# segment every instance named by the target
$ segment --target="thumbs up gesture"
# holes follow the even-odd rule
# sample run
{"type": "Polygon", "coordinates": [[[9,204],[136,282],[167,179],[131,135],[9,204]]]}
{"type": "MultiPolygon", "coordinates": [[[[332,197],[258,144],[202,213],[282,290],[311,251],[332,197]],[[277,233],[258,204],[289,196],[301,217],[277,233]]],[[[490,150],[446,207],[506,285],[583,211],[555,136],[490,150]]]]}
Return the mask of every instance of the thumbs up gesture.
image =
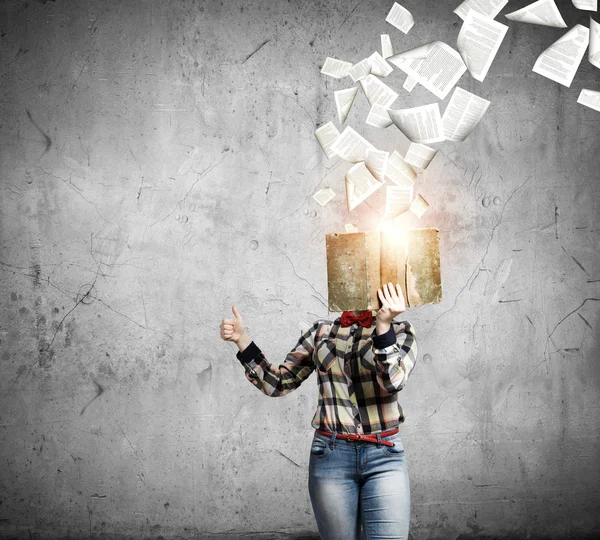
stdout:
{"type": "Polygon", "coordinates": [[[237,344],[246,334],[243,319],[234,304],[232,307],[232,311],[235,318],[233,319],[229,318],[223,319],[223,320],[220,326],[220,337],[226,341],[231,341],[237,344]]]}

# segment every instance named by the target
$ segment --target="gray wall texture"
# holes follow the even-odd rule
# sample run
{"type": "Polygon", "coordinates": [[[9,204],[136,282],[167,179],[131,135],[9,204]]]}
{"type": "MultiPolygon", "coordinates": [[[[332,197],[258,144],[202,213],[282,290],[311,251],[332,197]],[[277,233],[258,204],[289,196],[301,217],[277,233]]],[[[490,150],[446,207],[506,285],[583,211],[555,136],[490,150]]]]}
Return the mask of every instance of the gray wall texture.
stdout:
{"type": "MultiPolygon", "coordinates": [[[[393,1],[317,1],[3,0],[0,9],[0,291],[1,410],[0,531],[1,538],[317,538],[306,486],[311,427],[318,392],[312,378],[293,394],[276,400],[264,397],[245,380],[232,344],[219,341],[218,326],[235,302],[248,323],[250,334],[273,362],[279,362],[312,320],[338,316],[328,313],[324,235],[352,222],[367,231],[380,223],[382,198],[379,193],[348,215],[344,192],[345,162],[326,159],[312,134],[319,125],[336,118],[332,91],[350,86],[319,74],[327,55],[355,62],[379,49],[381,33],[389,33],[398,52],[438,38],[454,46],[462,21],[451,12],[459,2],[404,0],[417,22],[406,36],[384,21],[393,1]],[[311,195],[327,185],[339,194],[327,207],[319,207],[311,195]]],[[[411,476],[413,538],[592,538],[600,535],[600,371],[598,334],[600,298],[599,231],[600,113],[575,103],[581,87],[600,90],[600,73],[585,57],[570,89],[531,72],[536,57],[567,30],[508,22],[510,29],[483,84],[465,74],[458,85],[491,101],[490,110],[464,143],[445,143],[416,186],[432,206],[422,219],[403,217],[405,226],[435,226],[441,229],[444,300],[440,305],[411,309],[405,315],[419,333],[420,359],[400,400],[408,416],[402,430],[411,476]]],[[[360,94],[347,122],[382,149],[394,150],[394,127],[381,131],[364,124],[368,103],[360,94]]],[[[397,70],[385,81],[401,93],[394,109],[438,101],[422,87],[406,94],[397,70]]],[[[589,15],[565,1],[558,4],[568,25],[587,24],[589,15]]],[[[510,2],[502,14],[526,5],[522,0],[510,2]]]]}

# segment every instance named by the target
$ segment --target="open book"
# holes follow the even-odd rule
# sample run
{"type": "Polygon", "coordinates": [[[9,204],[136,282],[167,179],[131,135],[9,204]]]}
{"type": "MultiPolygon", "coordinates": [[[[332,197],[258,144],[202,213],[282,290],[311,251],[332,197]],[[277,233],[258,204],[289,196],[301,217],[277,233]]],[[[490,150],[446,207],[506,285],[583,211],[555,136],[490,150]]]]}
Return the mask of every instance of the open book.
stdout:
{"type": "Polygon", "coordinates": [[[326,235],[329,310],[335,312],[347,311],[378,310],[381,305],[376,291],[385,283],[400,284],[408,307],[441,302],[442,298],[440,259],[439,228],[424,228],[422,229],[408,229],[403,235],[389,231],[378,231],[347,233],[333,233],[326,235]]]}

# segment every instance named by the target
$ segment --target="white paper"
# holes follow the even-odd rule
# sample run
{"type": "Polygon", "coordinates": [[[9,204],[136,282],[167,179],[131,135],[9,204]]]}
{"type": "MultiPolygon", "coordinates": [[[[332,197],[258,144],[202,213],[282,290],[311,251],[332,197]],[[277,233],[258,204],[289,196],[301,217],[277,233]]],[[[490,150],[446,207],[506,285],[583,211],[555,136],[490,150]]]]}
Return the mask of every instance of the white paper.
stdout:
{"type": "Polygon", "coordinates": [[[389,157],[387,161],[385,175],[386,178],[398,186],[409,187],[413,185],[416,178],[416,173],[411,166],[407,164],[398,151],[394,151],[389,157]]]}
{"type": "Polygon", "coordinates": [[[369,149],[367,152],[367,157],[365,161],[365,165],[369,171],[375,178],[381,182],[385,181],[386,164],[389,154],[388,152],[376,149],[369,149]]]}
{"type": "Polygon", "coordinates": [[[384,58],[384,57],[377,52],[375,52],[368,58],[371,65],[371,74],[381,77],[387,77],[393,70],[392,66],[389,65],[384,58]]]}
{"type": "Polygon", "coordinates": [[[588,89],[582,89],[578,98],[577,103],[584,105],[593,109],[600,112],[600,91],[596,91],[588,89]]]}
{"type": "Polygon", "coordinates": [[[404,33],[407,34],[414,24],[414,19],[412,15],[408,10],[396,2],[392,7],[385,20],[404,33]]]}
{"type": "Polygon", "coordinates": [[[336,139],[340,136],[340,133],[332,122],[329,122],[318,128],[315,132],[315,136],[327,158],[330,158],[336,155],[334,151],[331,148],[336,139]]]}
{"type": "Polygon", "coordinates": [[[359,82],[365,94],[370,105],[380,105],[383,107],[388,108],[396,99],[399,95],[395,91],[372,74],[371,74],[359,82]]]}
{"type": "Polygon", "coordinates": [[[411,141],[425,144],[439,142],[445,140],[444,130],[440,114],[438,102],[432,104],[401,110],[388,110],[388,114],[394,123],[411,141]]]}
{"type": "Polygon", "coordinates": [[[339,90],[334,92],[334,98],[337,110],[338,118],[340,124],[344,124],[346,120],[355,98],[358,91],[358,86],[353,88],[339,90]]]}
{"type": "Polygon", "coordinates": [[[361,80],[368,76],[371,72],[371,63],[369,59],[370,58],[366,58],[351,67],[348,73],[354,82],[361,80]]]}
{"type": "Polygon", "coordinates": [[[352,66],[352,63],[344,61],[329,57],[327,57],[325,62],[321,70],[321,73],[330,76],[334,78],[341,79],[347,76],[349,71],[352,66]]]}
{"type": "Polygon", "coordinates": [[[345,231],[348,233],[354,233],[358,232],[358,228],[353,224],[345,224],[345,231]]]}
{"type": "Polygon", "coordinates": [[[600,23],[597,22],[590,17],[590,27],[589,48],[588,57],[591,64],[600,69],[600,23]]]}
{"type": "Polygon", "coordinates": [[[345,179],[346,181],[346,189],[348,210],[351,211],[363,201],[378,189],[385,184],[378,181],[367,169],[364,162],[359,162],[347,171],[345,179]]]}
{"type": "Polygon", "coordinates": [[[418,83],[418,81],[417,80],[412,78],[408,75],[407,75],[403,84],[403,89],[410,93],[415,88],[418,83]]]}
{"type": "Polygon", "coordinates": [[[589,42],[589,29],[582,25],[578,24],[571,29],[548,48],[539,56],[534,65],[533,71],[565,86],[569,87],[584,55],[589,42]]]}
{"type": "Polygon", "coordinates": [[[507,19],[525,23],[535,24],[555,27],[566,28],[567,26],[562,17],[554,1],[555,0],[539,0],[521,9],[505,15],[507,19]]]}
{"type": "Polygon", "coordinates": [[[385,59],[389,57],[394,55],[394,52],[390,36],[387,34],[382,34],[381,39],[382,57],[385,59]]]}
{"type": "Polygon", "coordinates": [[[468,14],[463,24],[457,39],[457,47],[471,75],[478,81],[483,81],[495,57],[509,27],[472,10],[468,14]]]}
{"type": "Polygon", "coordinates": [[[367,149],[374,149],[375,147],[360,135],[352,128],[348,126],[331,146],[331,150],[335,152],[343,160],[355,163],[366,160],[367,149]]]}
{"type": "Polygon", "coordinates": [[[437,154],[437,150],[426,145],[412,142],[403,132],[399,130],[399,138],[395,141],[399,153],[406,163],[408,163],[411,167],[424,170],[428,167],[433,158],[437,154]]]}
{"type": "Polygon", "coordinates": [[[387,186],[386,191],[386,205],[385,209],[384,220],[395,218],[409,209],[411,205],[413,193],[413,186],[387,186]]]}
{"type": "Polygon", "coordinates": [[[366,122],[367,124],[375,127],[386,128],[393,124],[387,112],[387,108],[377,104],[372,106],[367,117],[366,122]]]}
{"type": "Polygon", "coordinates": [[[471,10],[482,15],[492,18],[495,18],[502,9],[508,2],[508,0],[464,0],[454,11],[461,19],[465,20],[468,14],[471,10]]]}
{"type": "Polygon", "coordinates": [[[440,99],[444,99],[467,69],[459,53],[448,45],[440,41],[436,41],[412,50],[397,54],[387,60],[396,66],[431,92],[440,99]]]}
{"type": "Polygon", "coordinates": [[[335,192],[331,188],[327,187],[327,188],[322,189],[313,195],[313,198],[322,206],[324,206],[334,198],[335,192]]]}
{"type": "Polygon", "coordinates": [[[457,86],[452,96],[445,111],[442,119],[445,136],[448,140],[455,141],[463,141],[473,130],[479,122],[489,107],[490,102],[457,86]]]}
{"type": "Polygon", "coordinates": [[[428,202],[419,194],[417,194],[410,206],[409,210],[419,218],[426,212],[429,207],[428,202]]]}
{"type": "Polygon", "coordinates": [[[597,0],[572,0],[574,5],[577,9],[589,11],[597,11],[597,0]]]}

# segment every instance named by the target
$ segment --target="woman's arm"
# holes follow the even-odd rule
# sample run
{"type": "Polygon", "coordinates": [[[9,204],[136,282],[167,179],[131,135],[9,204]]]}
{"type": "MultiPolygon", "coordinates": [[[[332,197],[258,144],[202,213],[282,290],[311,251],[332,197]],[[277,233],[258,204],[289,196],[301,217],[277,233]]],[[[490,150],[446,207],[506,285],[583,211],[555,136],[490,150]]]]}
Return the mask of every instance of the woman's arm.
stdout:
{"type": "Polygon", "coordinates": [[[316,323],[302,335],[295,347],[286,357],[285,361],[277,369],[268,361],[262,352],[249,336],[245,329],[242,318],[234,305],[232,310],[236,319],[224,319],[221,325],[221,335],[222,339],[236,343],[239,349],[237,357],[245,368],[245,376],[253,385],[266,395],[272,397],[284,396],[299,387],[315,368],[312,356],[318,323],[316,323]]]}

